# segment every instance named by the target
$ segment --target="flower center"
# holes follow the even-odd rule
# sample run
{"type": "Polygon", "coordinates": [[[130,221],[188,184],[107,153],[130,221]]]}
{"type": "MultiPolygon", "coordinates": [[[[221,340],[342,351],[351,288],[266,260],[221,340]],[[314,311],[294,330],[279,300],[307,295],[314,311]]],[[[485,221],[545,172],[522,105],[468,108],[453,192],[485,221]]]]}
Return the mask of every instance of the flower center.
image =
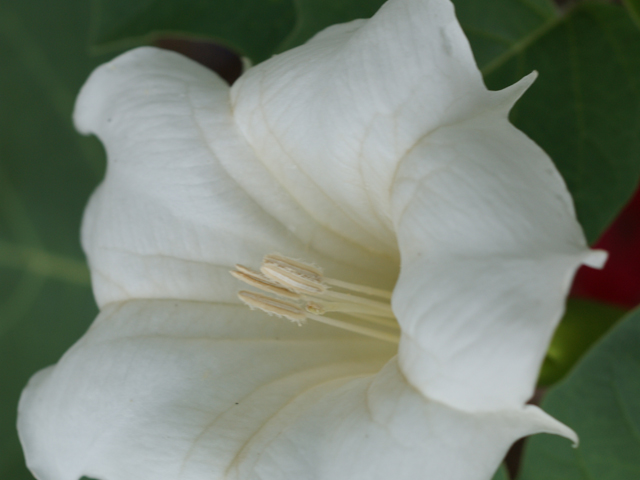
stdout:
{"type": "Polygon", "coordinates": [[[252,309],[259,309],[269,314],[286,318],[300,325],[309,319],[388,342],[398,343],[400,329],[391,309],[390,301],[392,293],[388,291],[325,277],[321,269],[314,266],[276,254],[271,254],[264,257],[259,273],[241,265],[236,265],[236,270],[229,272],[236,278],[251,286],[269,294],[247,291],[240,291],[237,296],[252,309]],[[326,316],[331,312],[334,316],[326,316]]]}

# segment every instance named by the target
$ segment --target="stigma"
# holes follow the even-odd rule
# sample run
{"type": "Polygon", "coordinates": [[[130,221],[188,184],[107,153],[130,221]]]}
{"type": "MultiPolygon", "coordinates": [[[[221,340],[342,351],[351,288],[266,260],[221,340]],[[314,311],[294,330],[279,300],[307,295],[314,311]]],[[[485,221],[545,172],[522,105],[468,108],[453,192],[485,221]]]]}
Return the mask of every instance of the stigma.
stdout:
{"type": "Polygon", "coordinates": [[[286,318],[299,325],[303,325],[307,320],[311,320],[362,335],[397,344],[399,340],[400,329],[392,311],[390,303],[392,293],[384,290],[325,277],[321,268],[277,254],[265,255],[258,272],[241,265],[236,265],[236,270],[229,272],[236,278],[261,292],[243,290],[238,293],[239,299],[251,308],[261,310],[270,315],[286,318]]]}

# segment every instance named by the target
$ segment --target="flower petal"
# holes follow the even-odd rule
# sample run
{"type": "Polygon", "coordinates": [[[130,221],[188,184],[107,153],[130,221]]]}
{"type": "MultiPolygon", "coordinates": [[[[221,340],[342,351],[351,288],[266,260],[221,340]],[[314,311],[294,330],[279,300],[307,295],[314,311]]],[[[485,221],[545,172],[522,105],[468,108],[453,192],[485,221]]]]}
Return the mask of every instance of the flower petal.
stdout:
{"type": "Polygon", "coordinates": [[[382,272],[395,268],[388,259],[374,258],[368,251],[319,225],[288,196],[261,166],[233,123],[228,86],[212,72],[175,53],[149,48],[141,48],[127,53],[98,68],[84,86],[76,104],[75,121],[79,131],[98,134],[107,151],[108,165],[105,179],[92,198],[85,214],[83,229],[83,243],[91,267],[94,290],[99,304],[137,298],[174,298],[234,302],[237,286],[227,272],[237,262],[257,266],[266,253],[281,252],[320,262],[330,270],[344,268],[348,272],[383,278],[382,272]],[[258,193],[271,201],[260,204],[253,199],[258,193]],[[242,186],[237,183],[237,177],[248,178],[242,186]]]}
{"type": "Polygon", "coordinates": [[[455,17],[452,4],[447,0],[389,0],[370,20],[353,22],[328,28],[306,44],[250,69],[233,85],[232,94],[235,120],[264,165],[291,195],[322,224],[335,231],[341,231],[357,242],[369,245],[372,250],[397,255],[397,245],[389,198],[395,171],[400,160],[424,134],[444,124],[453,123],[465,117],[470,107],[485,101],[488,95],[466,39],[455,17]]]}
{"type": "Polygon", "coordinates": [[[487,91],[449,0],[389,0],[372,19],[329,28],[307,44],[252,69],[232,87],[234,117],[258,157],[291,194],[329,228],[354,233],[346,227],[351,221],[384,241],[390,250],[399,249],[403,269],[394,297],[394,311],[404,331],[400,349],[401,365],[410,381],[427,396],[467,410],[513,408],[530,398],[542,358],[561,312],[574,269],[583,262],[601,263],[603,259],[588,252],[567,189],[547,155],[507,121],[508,110],[534,79],[533,75],[500,93],[487,91]]]}
{"type": "Polygon", "coordinates": [[[526,402],[532,395],[539,369],[553,332],[564,310],[564,303],[574,272],[581,263],[601,264],[604,259],[602,252],[590,252],[575,216],[571,199],[561,178],[551,161],[538,146],[507,121],[508,109],[523,88],[517,84],[492,111],[480,111],[465,122],[443,127],[423,139],[404,160],[397,173],[394,189],[394,213],[402,257],[401,275],[394,293],[393,306],[403,331],[400,353],[402,369],[413,384],[428,397],[468,410],[513,408],[526,402]]]}
{"type": "Polygon", "coordinates": [[[533,407],[485,414],[469,414],[428,400],[407,384],[393,359],[392,347],[317,324],[301,327],[238,307],[194,302],[151,300],[108,305],[84,337],[55,365],[34,376],[20,402],[19,430],[30,468],[40,480],[76,480],[83,475],[106,480],[201,480],[205,479],[324,480],[447,478],[451,480],[486,480],[494,471],[511,442],[522,435],[538,431],[556,432],[574,438],[572,432],[533,407]]]}

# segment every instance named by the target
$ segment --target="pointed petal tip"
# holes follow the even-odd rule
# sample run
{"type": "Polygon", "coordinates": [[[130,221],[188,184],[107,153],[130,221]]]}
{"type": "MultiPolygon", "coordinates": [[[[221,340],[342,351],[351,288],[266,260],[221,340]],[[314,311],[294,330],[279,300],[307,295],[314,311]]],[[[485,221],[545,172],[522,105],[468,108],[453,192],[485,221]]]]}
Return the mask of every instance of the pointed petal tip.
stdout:
{"type": "Polygon", "coordinates": [[[564,437],[572,441],[574,449],[579,445],[579,438],[577,434],[574,430],[548,414],[540,408],[534,405],[526,405],[524,410],[528,417],[531,425],[529,434],[540,433],[545,433],[552,434],[564,437]]]}
{"type": "Polygon", "coordinates": [[[535,70],[522,78],[517,82],[510,86],[496,92],[500,101],[499,103],[509,112],[514,105],[536,80],[538,76],[538,72],[535,70]]]}
{"type": "Polygon", "coordinates": [[[594,249],[592,250],[588,250],[584,259],[582,263],[587,266],[597,269],[602,269],[607,261],[609,255],[607,251],[599,249],[594,249]]]}

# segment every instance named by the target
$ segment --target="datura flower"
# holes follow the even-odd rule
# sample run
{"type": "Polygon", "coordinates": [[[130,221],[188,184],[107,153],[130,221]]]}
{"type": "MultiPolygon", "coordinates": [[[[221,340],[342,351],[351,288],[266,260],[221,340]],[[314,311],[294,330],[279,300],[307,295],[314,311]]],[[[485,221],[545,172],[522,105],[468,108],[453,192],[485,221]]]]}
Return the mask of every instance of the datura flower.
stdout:
{"type": "Polygon", "coordinates": [[[601,266],[605,254],[588,250],[566,186],[549,158],[537,145],[507,121],[510,108],[533,80],[532,74],[505,91],[487,91],[449,0],[389,0],[373,18],[330,27],[303,45],[247,70],[231,89],[217,75],[177,54],[151,48],[136,49],[95,70],[80,93],[74,113],[78,130],[100,137],[109,156],[106,176],[87,206],[82,233],[100,313],[86,334],[57,363],[33,376],[20,401],[19,430],[29,467],[40,480],[76,480],[84,475],[98,480],[377,480],[489,480],[514,439],[537,432],[551,432],[576,440],[575,433],[528,402],[573,275],[579,264],[601,266]]]}

